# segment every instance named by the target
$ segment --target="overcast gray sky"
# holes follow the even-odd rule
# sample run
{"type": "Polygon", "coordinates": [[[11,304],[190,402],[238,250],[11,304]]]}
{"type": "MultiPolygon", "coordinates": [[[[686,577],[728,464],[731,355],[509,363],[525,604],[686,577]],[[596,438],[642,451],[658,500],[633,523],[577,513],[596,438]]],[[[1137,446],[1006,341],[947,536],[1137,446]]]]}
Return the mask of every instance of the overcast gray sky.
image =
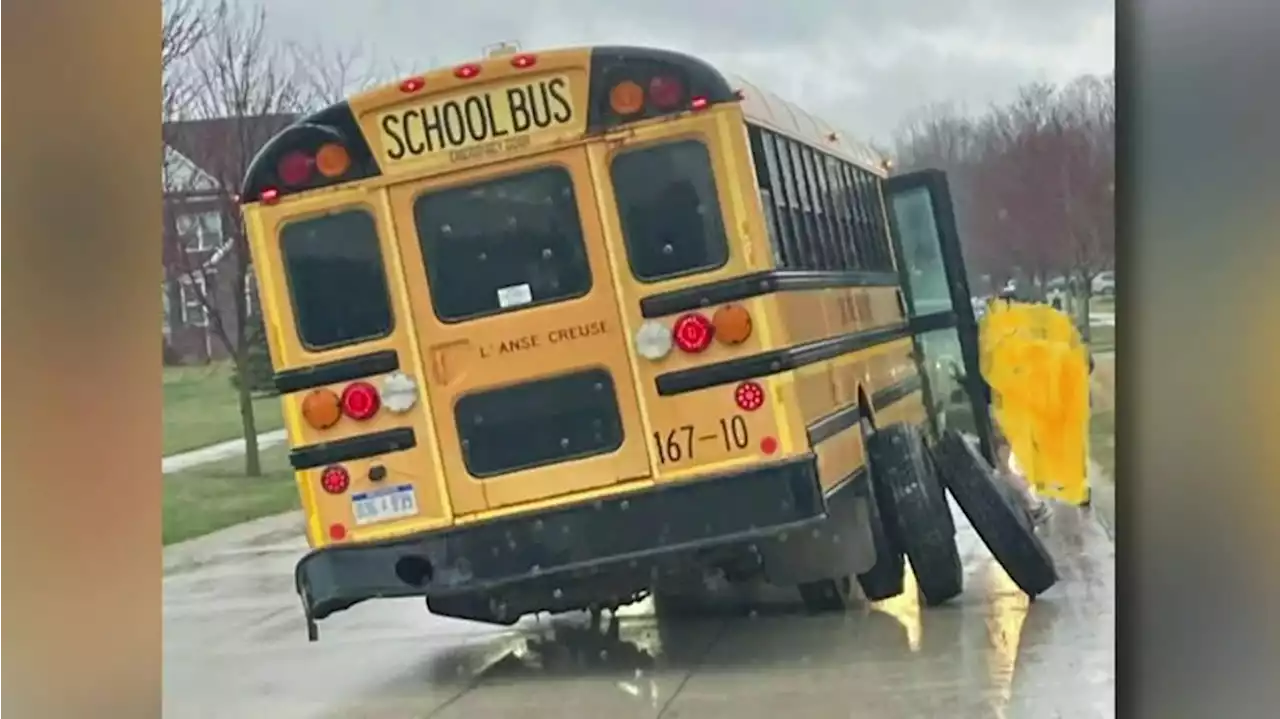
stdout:
{"type": "Polygon", "coordinates": [[[690,52],[779,93],[835,124],[870,139],[888,141],[894,128],[911,110],[930,103],[955,102],[975,110],[1009,97],[1020,84],[1037,80],[1061,82],[1083,73],[1105,73],[1114,70],[1115,0],[542,0],[255,0],[267,4],[271,32],[284,40],[341,47],[364,42],[382,61],[394,60],[399,68],[418,69],[479,57],[482,46],[517,39],[526,50],[581,44],[621,43],[652,45],[690,52]]]}

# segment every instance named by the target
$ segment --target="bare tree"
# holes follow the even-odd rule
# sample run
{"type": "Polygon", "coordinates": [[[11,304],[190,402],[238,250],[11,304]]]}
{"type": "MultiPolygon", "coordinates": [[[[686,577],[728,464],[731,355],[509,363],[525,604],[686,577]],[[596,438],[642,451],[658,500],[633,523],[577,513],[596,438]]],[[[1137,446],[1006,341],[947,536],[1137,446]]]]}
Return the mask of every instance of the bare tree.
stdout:
{"type": "MultiPolygon", "coordinates": [[[[246,475],[257,476],[261,473],[251,390],[244,378],[246,363],[246,327],[249,317],[246,289],[249,285],[250,259],[243,221],[235,194],[257,150],[302,109],[305,91],[297,85],[295,68],[281,48],[269,43],[266,10],[251,10],[223,1],[210,13],[205,31],[188,54],[192,88],[180,111],[185,124],[169,128],[174,133],[184,131],[184,142],[216,184],[217,192],[212,203],[220,219],[222,244],[210,252],[188,252],[171,221],[166,230],[166,273],[186,286],[202,307],[210,331],[231,357],[242,380],[237,383],[245,446],[246,475]]],[[[165,189],[180,200],[185,188],[172,186],[165,189]]]]}
{"type": "Polygon", "coordinates": [[[162,77],[162,112],[165,120],[174,118],[187,99],[191,89],[190,78],[184,71],[183,63],[206,36],[208,29],[208,8],[199,0],[167,0],[163,6],[161,41],[162,77]]]}

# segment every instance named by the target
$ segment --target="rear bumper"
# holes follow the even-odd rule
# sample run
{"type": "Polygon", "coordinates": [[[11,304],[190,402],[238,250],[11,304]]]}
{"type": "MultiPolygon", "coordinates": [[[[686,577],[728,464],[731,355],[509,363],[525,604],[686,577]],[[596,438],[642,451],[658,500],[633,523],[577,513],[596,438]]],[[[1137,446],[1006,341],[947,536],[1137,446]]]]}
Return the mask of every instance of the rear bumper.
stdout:
{"type": "Polygon", "coordinates": [[[824,519],[826,508],[812,455],[740,473],[703,479],[460,528],[409,536],[381,543],[328,547],[315,550],[299,561],[295,571],[297,587],[310,622],[371,598],[417,596],[433,597],[493,590],[530,580],[545,581],[576,572],[628,568],[646,559],[753,541],[824,519]]]}

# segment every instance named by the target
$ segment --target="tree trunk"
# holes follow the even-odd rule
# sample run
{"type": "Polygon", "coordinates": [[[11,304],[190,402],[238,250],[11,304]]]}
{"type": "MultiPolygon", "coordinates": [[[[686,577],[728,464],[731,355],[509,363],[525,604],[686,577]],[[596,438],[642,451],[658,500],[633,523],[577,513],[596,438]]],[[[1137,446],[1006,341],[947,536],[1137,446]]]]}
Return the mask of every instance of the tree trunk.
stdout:
{"type": "Polygon", "coordinates": [[[237,359],[237,373],[241,380],[238,389],[240,411],[244,433],[245,445],[245,475],[251,477],[261,476],[261,469],[257,434],[251,390],[244,376],[243,368],[237,359]]]}

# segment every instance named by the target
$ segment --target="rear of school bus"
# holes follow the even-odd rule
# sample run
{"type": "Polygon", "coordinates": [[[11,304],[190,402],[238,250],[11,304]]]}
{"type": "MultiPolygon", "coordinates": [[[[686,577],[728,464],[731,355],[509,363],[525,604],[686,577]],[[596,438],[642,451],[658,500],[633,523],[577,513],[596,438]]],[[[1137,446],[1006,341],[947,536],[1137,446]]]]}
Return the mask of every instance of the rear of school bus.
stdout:
{"type": "Polygon", "coordinates": [[[647,322],[686,287],[766,269],[769,265],[737,98],[718,72],[686,56],[633,48],[594,48],[492,58],[365,93],[299,121],[264,146],[244,183],[244,209],[312,552],[300,561],[295,575],[313,640],[317,620],[367,598],[424,595],[432,612],[505,623],[531,611],[623,604],[653,586],[654,577],[698,563],[738,560],[789,530],[821,523],[827,510],[802,419],[789,407],[768,303],[729,304],[719,310],[647,322]]]}

